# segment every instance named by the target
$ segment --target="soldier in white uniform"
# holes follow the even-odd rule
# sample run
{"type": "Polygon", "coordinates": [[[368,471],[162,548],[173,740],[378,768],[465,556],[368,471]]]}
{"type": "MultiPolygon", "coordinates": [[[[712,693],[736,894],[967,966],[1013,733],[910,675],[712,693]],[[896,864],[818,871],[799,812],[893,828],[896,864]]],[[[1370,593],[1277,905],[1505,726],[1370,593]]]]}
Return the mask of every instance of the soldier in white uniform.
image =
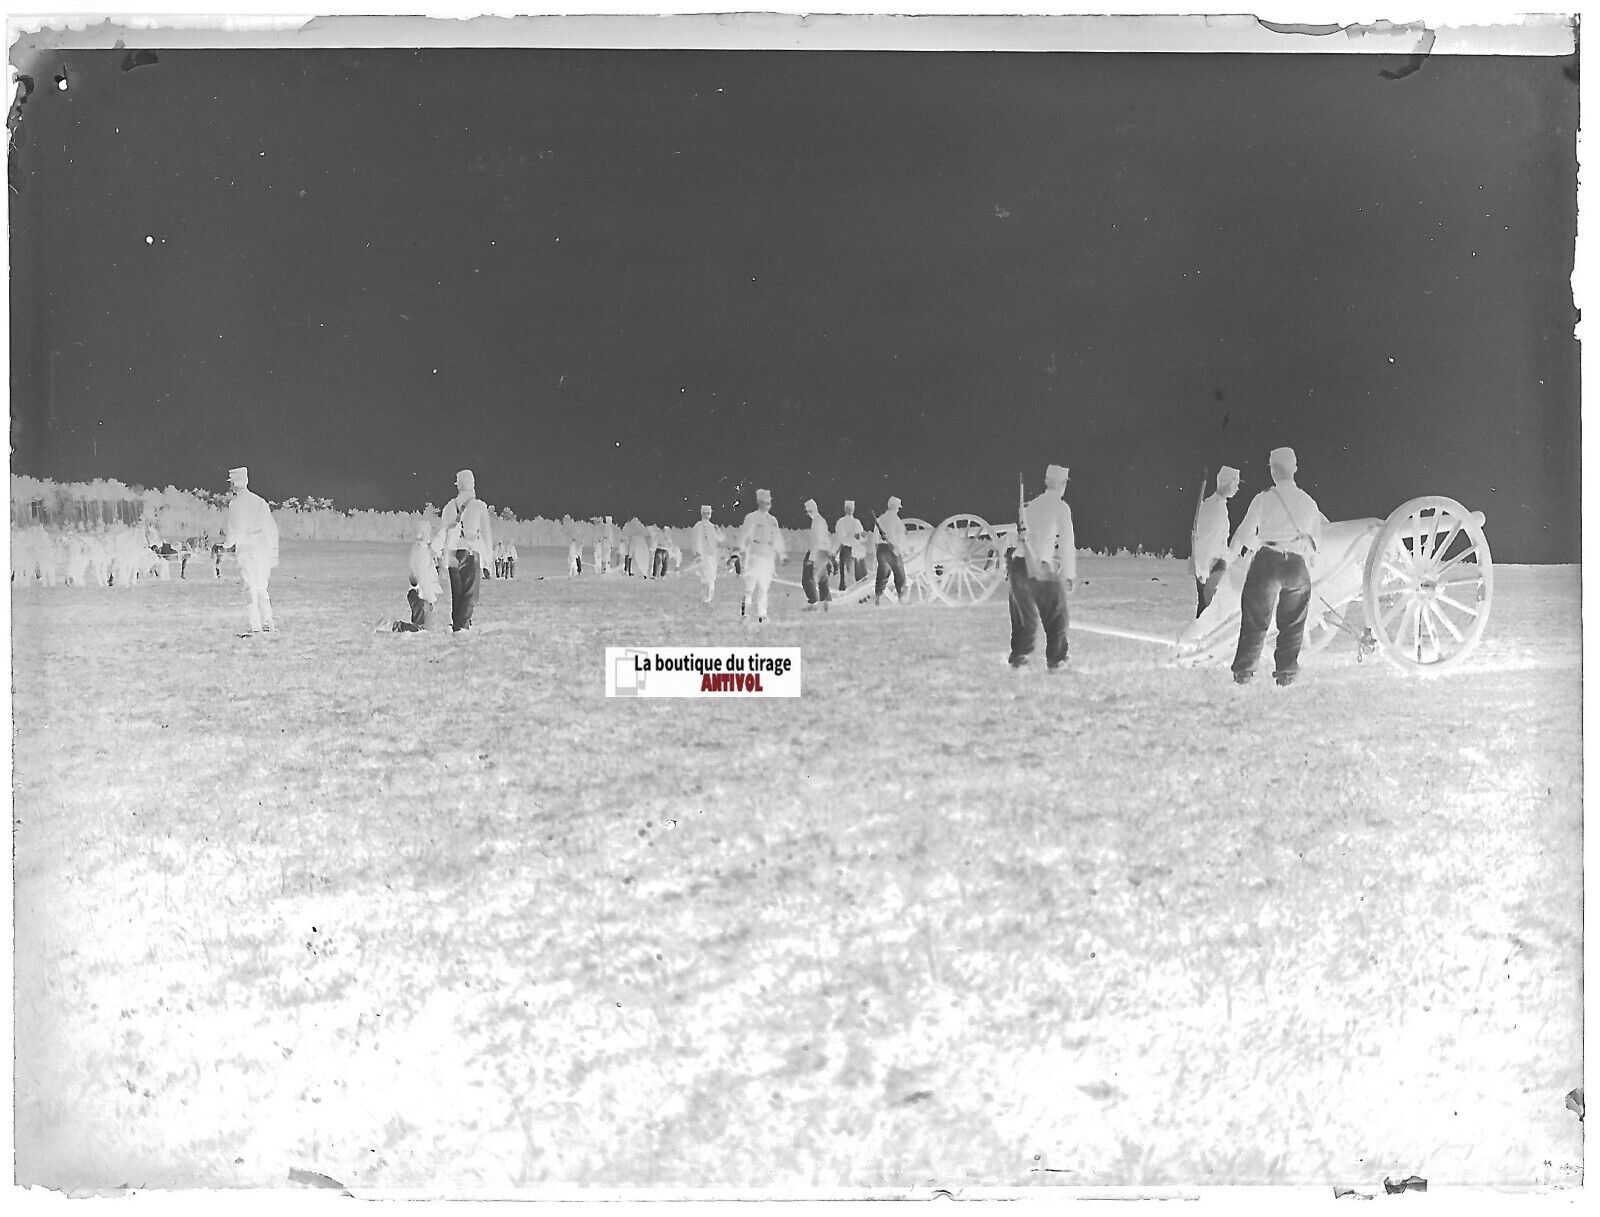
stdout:
{"type": "Polygon", "coordinates": [[[894,580],[897,602],[904,602],[906,582],[903,557],[908,545],[904,524],[899,515],[902,500],[892,495],[888,500],[887,511],[876,519],[877,535],[877,572],[875,582],[874,604],[880,604],[891,574],[894,580]]]}
{"type": "Polygon", "coordinates": [[[1230,551],[1242,557],[1247,550],[1254,549],[1241,595],[1241,632],[1231,670],[1236,684],[1247,684],[1253,677],[1269,622],[1276,616],[1277,632],[1274,679],[1280,687],[1290,685],[1298,676],[1298,659],[1310,605],[1311,585],[1308,565],[1321,543],[1322,515],[1315,501],[1293,482],[1298,463],[1293,449],[1285,447],[1272,450],[1268,460],[1275,486],[1255,496],[1230,544],[1230,551]]]}
{"type": "Polygon", "coordinates": [[[275,627],[268,589],[270,573],[279,563],[279,532],[266,501],[248,489],[248,471],[245,466],[229,470],[230,482],[234,492],[227,509],[224,527],[224,538],[233,548],[248,600],[249,635],[274,631],[275,627]]]}
{"type": "Polygon", "coordinates": [[[840,517],[835,526],[835,538],[837,545],[837,563],[839,590],[843,591],[846,586],[865,577],[864,544],[864,528],[855,515],[855,502],[847,499],[844,503],[844,515],[840,517]]]}
{"type": "Polygon", "coordinates": [[[652,527],[650,539],[652,550],[650,573],[653,578],[665,578],[668,572],[670,539],[666,527],[652,527]]]}
{"type": "Polygon", "coordinates": [[[770,513],[771,495],[769,490],[757,489],[757,509],[747,515],[740,530],[737,549],[740,554],[744,593],[741,603],[741,614],[747,626],[763,624],[767,615],[769,590],[776,564],[786,560],[786,548],[779,526],[770,513]]]}
{"type": "Polygon", "coordinates": [[[1035,647],[1041,622],[1046,636],[1046,666],[1050,672],[1061,672],[1067,664],[1069,617],[1067,599],[1075,587],[1076,567],[1075,536],[1070,508],[1063,498],[1070,471],[1066,467],[1051,464],[1045,472],[1046,491],[1021,507],[1017,544],[1008,557],[1011,633],[1008,661],[1013,669],[1023,667],[1035,647]]]}
{"type": "Polygon", "coordinates": [[[720,535],[718,529],[712,522],[712,506],[703,504],[700,509],[701,516],[692,533],[692,540],[700,565],[700,574],[705,590],[704,601],[709,604],[712,600],[720,561],[719,556],[720,535]]]}
{"type": "Polygon", "coordinates": [[[810,518],[808,543],[802,570],[802,586],[807,598],[807,610],[814,609],[820,601],[825,612],[830,604],[829,578],[832,570],[832,534],[814,499],[808,499],[803,505],[810,518]]]}
{"type": "Polygon", "coordinates": [[[487,507],[475,494],[475,477],[471,470],[460,470],[457,475],[458,495],[444,507],[441,526],[446,536],[444,548],[449,564],[449,579],[452,596],[452,631],[457,632],[471,630],[484,565],[492,561],[493,544],[492,527],[487,507]]]}
{"type": "Polygon", "coordinates": [[[1207,609],[1226,570],[1229,551],[1230,522],[1227,503],[1238,491],[1240,470],[1224,465],[1219,469],[1216,480],[1216,491],[1202,501],[1197,512],[1192,540],[1191,563],[1197,587],[1197,617],[1207,609]]]}
{"type": "Polygon", "coordinates": [[[629,544],[627,560],[627,570],[630,575],[637,575],[646,579],[650,578],[650,569],[652,545],[646,530],[642,526],[633,534],[629,544]]]}

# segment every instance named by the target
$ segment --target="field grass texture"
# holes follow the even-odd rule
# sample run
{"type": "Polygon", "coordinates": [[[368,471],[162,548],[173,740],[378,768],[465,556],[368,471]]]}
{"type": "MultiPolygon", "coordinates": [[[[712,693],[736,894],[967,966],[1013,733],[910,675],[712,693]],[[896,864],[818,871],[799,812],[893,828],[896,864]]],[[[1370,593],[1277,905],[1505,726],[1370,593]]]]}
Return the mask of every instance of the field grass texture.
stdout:
{"type": "MultiPolygon", "coordinates": [[[[1563,1099],[1581,1080],[1581,771],[1578,569],[1500,568],[1490,631],[1460,673],[1422,681],[1335,643],[1288,691],[1166,665],[1162,648],[1076,632],[1070,676],[1008,670],[1005,597],[974,608],[898,607],[801,614],[799,592],[779,586],[762,643],[803,647],[801,700],[605,700],[605,645],[743,645],[735,578],[705,607],[694,579],[567,578],[553,550],[485,588],[473,636],[373,634],[379,612],[404,615],[404,546],[288,542],[272,588],[280,635],[240,640],[244,598],[236,579],[153,582],[126,590],[13,587],[18,1180],[67,1188],[279,1186],[309,1170],[353,1187],[467,1190],[549,1186],[806,1189],[1279,1183],[1362,1184],[1414,1174],[1442,1183],[1563,1184],[1581,1179],[1581,1127],[1563,1099]]],[[[1177,560],[1085,558],[1074,613],[1171,636],[1192,612],[1193,584],[1177,560]]]]}

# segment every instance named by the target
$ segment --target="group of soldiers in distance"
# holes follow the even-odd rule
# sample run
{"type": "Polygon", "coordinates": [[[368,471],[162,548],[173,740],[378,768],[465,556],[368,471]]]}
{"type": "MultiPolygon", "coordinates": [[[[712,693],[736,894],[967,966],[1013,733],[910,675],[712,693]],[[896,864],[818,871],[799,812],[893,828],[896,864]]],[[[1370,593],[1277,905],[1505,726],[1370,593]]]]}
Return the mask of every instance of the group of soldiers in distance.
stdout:
{"type": "MultiPolygon", "coordinates": [[[[712,602],[719,572],[729,571],[742,579],[741,617],[751,629],[766,621],[770,587],[777,566],[787,561],[787,545],[772,511],[770,490],[756,491],[757,506],[734,533],[712,521],[713,507],[701,506],[701,519],[690,531],[691,560],[684,566],[684,553],[674,529],[636,524],[619,531],[609,515],[593,522],[592,561],[586,568],[591,573],[635,575],[650,579],[695,572],[704,586],[704,602],[712,602]]],[[[834,581],[840,590],[867,577],[870,570],[881,571],[874,599],[881,604],[889,579],[894,579],[896,602],[904,598],[906,533],[899,515],[901,500],[891,496],[886,513],[874,519],[870,530],[856,517],[854,501],[847,501],[835,527],[830,528],[813,499],[804,504],[810,522],[802,569],[802,585],[807,598],[806,609],[829,608],[834,581]]],[[[573,534],[568,547],[568,573],[572,578],[586,573],[584,540],[573,534]]]]}
{"type": "Polygon", "coordinates": [[[588,534],[588,543],[575,526],[569,533],[568,550],[568,576],[575,577],[588,573],[609,575],[616,574],[652,579],[678,573],[682,565],[683,554],[673,530],[652,525],[646,526],[635,521],[619,530],[610,515],[594,519],[581,531],[588,534]],[[586,563],[585,556],[592,552],[592,558],[586,563]]]}
{"type": "Polygon", "coordinates": [[[221,578],[221,546],[213,547],[208,537],[193,538],[178,547],[163,540],[154,522],[104,524],[76,521],[55,531],[38,522],[13,529],[11,536],[11,582],[46,586],[103,587],[130,588],[143,578],[168,578],[172,572],[171,561],[177,562],[179,577],[187,577],[190,560],[201,556],[213,578],[221,578]]]}
{"type": "MultiPolygon", "coordinates": [[[[831,529],[814,498],[805,501],[809,527],[803,553],[801,585],[807,599],[806,610],[829,610],[835,578],[840,591],[867,578],[869,559],[875,568],[874,603],[881,604],[892,577],[896,604],[904,601],[906,587],[905,560],[908,537],[900,515],[901,499],[891,495],[885,513],[875,518],[869,531],[855,515],[855,502],[846,499],[843,513],[831,529]]],[[[742,581],[741,616],[747,628],[760,627],[768,616],[770,588],[777,566],[788,560],[788,548],[779,525],[771,513],[772,497],[769,490],[757,489],[755,510],[747,514],[736,534],[726,562],[742,581]]],[[[692,531],[692,542],[707,604],[713,599],[718,572],[723,566],[723,533],[712,520],[713,507],[702,505],[701,518],[692,531]]]]}
{"type": "MultiPolygon", "coordinates": [[[[1191,559],[1197,590],[1197,614],[1205,611],[1231,564],[1249,559],[1240,599],[1240,636],[1232,666],[1233,680],[1242,686],[1252,680],[1267,631],[1276,620],[1273,680],[1281,687],[1293,683],[1310,606],[1311,566],[1321,540],[1323,517],[1314,500],[1294,483],[1298,462],[1292,448],[1277,448],[1268,455],[1273,485],[1254,497],[1238,529],[1229,537],[1227,501],[1239,490],[1239,469],[1222,466],[1214,494],[1203,500],[1196,514],[1191,559]]],[[[1065,500],[1069,469],[1052,463],[1045,471],[1045,491],[1029,501],[1021,493],[1014,541],[1006,552],[1011,632],[1008,662],[1014,670],[1026,665],[1043,631],[1047,670],[1060,673],[1068,662],[1068,599],[1076,585],[1076,549],[1071,510],[1065,500]]],[[[492,514],[477,496],[471,470],[457,474],[457,495],[444,508],[438,528],[422,519],[410,553],[409,620],[380,622],[378,629],[410,633],[433,628],[437,604],[448,586],[452,632],[470,630],[482,579],[514,574],[516,547],[493,540],[492,514]]],[[[874,566],[873,601],[881,605],[892,579],[894,603],[905,603],[907,536],[897,496],[868,528],[857,517],[851,500],[831,528],[813,498],[803,503],[809,519],[800,580],[809,610],[829,608],[835,580],[840,590],[864,580],[874,566]]],[[[53,537],[39,524],[13,530],[12,579],[54,584],[57,569],[68,584],[109,583],[128,587],[147,574],[166,575],[172,547],[164,545],[153,524],[119,525],[109,529],[74,528],[53,537]]],[[[749,630],[766,622],[775,568],[789,558],[783,532],[771,512],[772,493],[761,488],[725,556],[725,533],[712,521],[713,507],[703,505],[690,537],[706,603],[711,603],[723,561],[742,579],[741,618],[749,630]]],[[[248,469],[229,470],[231,491],[222,539],[209,548],[217,577],[224,545],[234,551],[247,596],[250,636],[275,631],[267,583],[278,562],[278,531],[267,502],[248,490],[248,469]]],[[[681,569],[682,552],[670,530],[637,528],[621,550],[623,573],[660,579],[681,569]]],[[[618,539],[610,516],[597,522],[594,546],[596,573],[610,573],[618,539]]],[[[575,535],[569,543],[569,576],[582,574],[583,546],[575,535]]]]}

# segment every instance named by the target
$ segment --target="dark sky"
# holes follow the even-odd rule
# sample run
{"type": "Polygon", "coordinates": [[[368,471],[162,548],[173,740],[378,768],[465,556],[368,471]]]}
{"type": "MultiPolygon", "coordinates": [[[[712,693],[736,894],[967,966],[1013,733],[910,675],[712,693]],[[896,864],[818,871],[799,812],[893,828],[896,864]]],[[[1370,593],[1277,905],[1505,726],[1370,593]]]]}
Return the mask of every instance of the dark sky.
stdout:
{"type": "Polygon", "coordinates": [[[799,527],[804,497],[878,507],[891,492],[924,519],[969,510],[1009,523],[1019,468],[1036,490],[1046,461],[1069,464],[1080,544],[1185,549],[1200,470],[1241,466],[1247,494],[1265,486],[1267,449],[1295,445],[1304,485],[1333,519],[1384,515],[1414,495],[1444,493],[1485,511],[1496,558],[1520,563],[1579,560],[1578,372],[1570,278],[1575,224],[1575,59],[1435,56],[1397,80],[1404,58],[1376,56],[532,50],[233,50],[157,51],[158,62],[124,71],[125,51],[62,51],[65,92],[44,72],[23,109],[11,164],[13,469],[42,476],[223,489],[226,467],[245,462],[268,498],[327,493],[344,506],[410,508],[449,497],[456,468],[473,466],[482,496],[523,516],[602,513],[689,524],[704,501],[730,514],[757,484],[772,487],[780,521],[799,527]]]}

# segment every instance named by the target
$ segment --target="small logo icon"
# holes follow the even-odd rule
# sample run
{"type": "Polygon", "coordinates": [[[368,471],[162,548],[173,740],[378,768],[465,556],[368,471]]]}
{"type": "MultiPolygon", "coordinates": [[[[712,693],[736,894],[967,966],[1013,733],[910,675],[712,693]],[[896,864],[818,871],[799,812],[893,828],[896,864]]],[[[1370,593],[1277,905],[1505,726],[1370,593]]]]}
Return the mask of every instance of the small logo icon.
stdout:
{"type": "Polygon", "coordinates": [[[645,690],[649,651],[630,648],[614,659],[614,684],[616,696],[642,696],[645,690]]]}

